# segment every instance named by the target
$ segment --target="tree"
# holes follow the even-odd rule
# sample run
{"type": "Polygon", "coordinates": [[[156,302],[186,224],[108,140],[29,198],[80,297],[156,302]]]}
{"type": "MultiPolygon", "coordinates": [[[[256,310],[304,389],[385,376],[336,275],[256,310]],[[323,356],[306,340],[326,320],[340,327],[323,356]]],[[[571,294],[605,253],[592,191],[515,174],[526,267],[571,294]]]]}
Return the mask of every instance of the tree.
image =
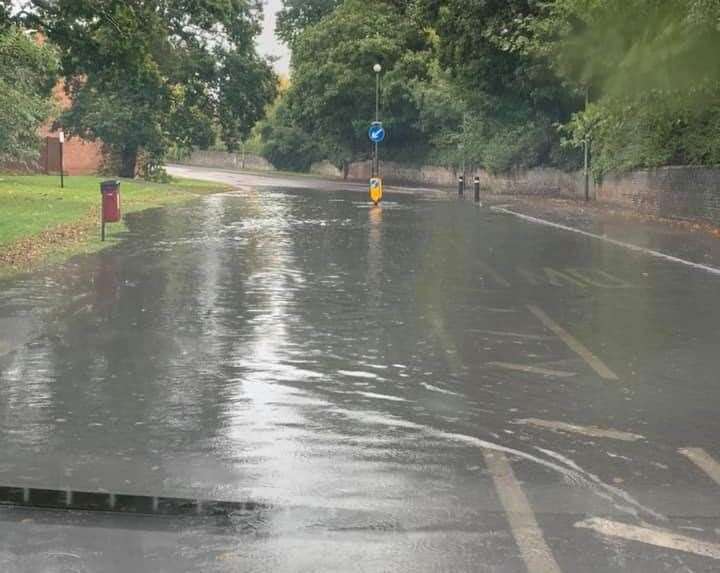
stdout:
{"type": "Polygon", "coordinates": [[[368,155],[370,147],[367,137],[367,129],[375,114],[375,76],[372,65],[379,63],[383,66],[382,118],[390,135],[382,150],[390,155],[411,151],[421,153],[427,145],[426,139],[417,126],[418,111],[412,92],[413,83],[427,77],[429,62],[432,56],[427,34],[412,24],[398,8],[386,2],[378,1],[347,0],[341,6],[317,23],[305,29],[293,43],[292,62],[293,72],[292,83],[285,97],[287,112],[283,119],[316,139],[327,157],[341,169],[351,161],[368,155]]]}
{"type": "Polygon", "coordinates": [[[279,169],[303,172],[308,171],[312,163],[326,158],[319,146],[309,134],[291,122],[287,116],[288,111],[285,104],[285,100],[280,98],[269,112],[267,118],[263,120],[257,125],[256,129],[261,139],[261,154],[275,167],[279,169]]]}
{"type": "Polygon", "coordinates": [[[720,3],[713,0],[637,0],[633,2],[618,0],[590,3],[583,0],[559,0],[547,6],[537,29],[538,48],[550,57],[555,69],[568,85],[590,88],[591,104],[586,112],[576,114],[565,129],[570,144],[581,144],[585,138],[592,138],[594,173],[599,176],[608,171],[673,164],[720,164],[720,80],[720,3]]]}
{"type": "Polygon", "coordinates": [[[558,164],[560,139],[554,126],[569,119],[572,113],[580,107],[582,98],[564,85],[554,72],[549,59],[545,54],[532,49],[536,42],[533,23],[542,16],[542,3],[531,0],[449,0],[445,3],[434,0],[418,0],[414,8],[419,19],[435,30],[439,38],[439,60],[441,68],[448,70],[460,97],[465,100],[470,119],[463,126],[468,139],[475,142],[467,151],[471,161],[493,171],[505,171],[515,166],[528,167],[538,164],[558,164]]]}
{"type": "Polygon", "coordinates": [[[342,2],[342,0],[283,0],[283,8],[277,13],[276,36],[289,46],[292,46],[297,37],[308,27],[317,23],[324,17],[332,13],[342,2]]]}
{"type": "Polygon", "coordinates": [[[10,14],[11,12],[11,0],[0,0],[0,31],[7,29],[11,22],[10,14]]]}
{"type": "Polygon", "coordinates": [[[135,176],[138,154],[141,150],[150,158],[151,166],[160,161],[171,143],[185,149],[194,146],[206,147],[213,142],[213,125],[220,124],[222,141],[233,150],[262,115],[266,104],[275,97],[276,81],[268,63],[256,54],[253,38],[258,34],[261,5],[257,0],[203,0],[190,2],[163,0],[32,0],[35,7],[34,21],[61,50],[61,64],[72,106],[60,119],[67,132],[91,139],[101,139],[120,155],[121,161],[120,176],[135,176]]]}
{"type": "Polygon", "coordinates": [[[0,24],[0,163],[28,163],[37,157],[39,148],[38,128],[49,116],[52,110],[51,91],[56,78],[57,60],[53,51],[49,46],[40,44],[27,32],[6,23],[4,29],[0,24]]]}

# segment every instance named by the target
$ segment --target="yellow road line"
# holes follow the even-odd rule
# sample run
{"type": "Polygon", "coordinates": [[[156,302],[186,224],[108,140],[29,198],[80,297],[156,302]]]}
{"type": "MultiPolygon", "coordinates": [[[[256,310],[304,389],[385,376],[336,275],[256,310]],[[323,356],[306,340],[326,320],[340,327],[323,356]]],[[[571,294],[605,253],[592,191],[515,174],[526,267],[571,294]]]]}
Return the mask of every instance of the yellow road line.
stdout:
{"type": "Polygon", "coordinates": [[[702,448],[684,448],[677,451],[687,457],[710,477],[714,481],[720,486],[720,464],[713,458],[702,448]]]}
{"type": "Polygon", "coordinates": [[[575,524],[575,527],[590,529],[606,536],[619,538],[694,554],[715,559],[720,559],[720,545],[699,540],[667,530],[651,527],[640,527],[601,518],[591,518],[575,524]]]}
{"type": "Polygon", "coordinates": [[[504,453],[490,450],[483,450],[485,461],[492,477],[501,502],[506,513],[515,540],[529,573],[560,573],[560,569],[550,549],[546,543],[529,502],[525,494],[517,480],[510,464],[504,453]]]}
{"type": "Polygon", "coordinates": [[[558,336],[572,350],[587,362],[592,369],[602,378],[608,380],[619,380],[618,376],[599,358],[596,356],[578,340],[553,320],[542,310],[536,306],[532,305],[528,305],[528,309],[550,330],[558,336]]]}

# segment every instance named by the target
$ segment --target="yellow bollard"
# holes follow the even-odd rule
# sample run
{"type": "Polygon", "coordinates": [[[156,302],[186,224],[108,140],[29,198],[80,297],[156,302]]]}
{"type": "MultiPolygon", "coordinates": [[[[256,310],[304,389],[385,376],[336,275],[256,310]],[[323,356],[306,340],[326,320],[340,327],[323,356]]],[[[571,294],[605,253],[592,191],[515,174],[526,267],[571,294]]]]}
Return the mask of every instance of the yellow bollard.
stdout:
{"type": "Polygon", "coordinates": [[[383,193],[383,183],[381,178],[377,177],[370,178],[370,188],[369,192],[371,201],[377,206],[382,199],[383,193]]]}

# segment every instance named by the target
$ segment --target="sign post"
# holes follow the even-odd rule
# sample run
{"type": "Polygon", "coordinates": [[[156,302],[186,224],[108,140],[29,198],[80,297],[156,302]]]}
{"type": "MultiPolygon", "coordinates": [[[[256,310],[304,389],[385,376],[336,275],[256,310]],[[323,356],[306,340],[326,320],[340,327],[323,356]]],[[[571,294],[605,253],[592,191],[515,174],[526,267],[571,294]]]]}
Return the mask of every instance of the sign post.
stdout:
{"type": "Polygon", "coordinates": [[[63,148],[65,139],[64,132],[61,128],[58,133],[59,149],[60,173],[61,188],[64,188],[64,167],[63,148]]]}
{"type": "Polygon", "coordinates": [[[377,206],[382,198],[382,180],[380,176],[378,144],[384,140],[385,136],[385,131],[380,120],[380,75],[382,68],[381,63],[375,63],[373,67],[376,77],[375,119],[372,123],[369,129],[368,134],[370,140],[373,144],[373,153],[371,174],[370,187],[370,197],[374,204],[377,206]]]}
{"type": "Polygon", "coordinates": [[[370,181],[370,198],[376,206],[382,198],[383,191],[382,180],[379,173],[378,146],[385,138],[385,131],[381,121],[373,121],[368,132],[369,139],[374,145],[375,150],[373,160],[372,177],[370,181]]]}

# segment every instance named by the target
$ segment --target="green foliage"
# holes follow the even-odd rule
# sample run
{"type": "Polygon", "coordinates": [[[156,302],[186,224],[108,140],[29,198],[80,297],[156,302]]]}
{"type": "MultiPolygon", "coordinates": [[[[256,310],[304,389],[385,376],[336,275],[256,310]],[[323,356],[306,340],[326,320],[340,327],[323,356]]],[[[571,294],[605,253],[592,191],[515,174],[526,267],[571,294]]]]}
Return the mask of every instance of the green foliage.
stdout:
{"type": "Polygon", "coordinates": [[[609,171],[674,164],[719,164],[718,129],[720,114],[720,21],[720,3],[708,0],[652,0],[588,2],[584,0],[558,0],[549,5],[542,26],[537,29],[541,48],[552,58],[557,72],[572,86],[589,86],[592,102],[586,113],[578,113],[563,129],[569,144],[579,146],[587,138],[592,142],[594,171],[597,176],[609,171]]]}
{"type": "Polygon", "coordinates": [[[11,20],[10,16],[12,3],[11,0],[0,0],[0,32],[6,29],[11,25],[11,20]]]}
{"type": "Polygon", "coordinates": [[[376,60],[383,65],[382,118],[388,130],[388,141],[382,145],[382,157],[417,164],[430,162],[457,168],[464,165],[499,173],[541,165],[578,169],[586,139],[591,142],[595,175],[610,171],[679,163],[720,164],[720,2],[716,0],[483,0],[317,0],[309,2],[284,1],[280,36],[293,48],[293,83],[282,102],[283,111],[270,119],[262,134],[265,151],[289,167],[293,147],[309,158],[329,158],[338,166],[369,155],[366,130],[374,112],[374,78],[371,69],[376,60]],[[591,103],[584,112],[586,92],[591,103]]]}
{"type": "Polygon", "coordinates": [[[441,3],[434,0],[420,0],[417,4],[417,14],[437,31],[439,39],[439,61],[441,66],[449,71],[461,98],[474,119],[459,130],[464,148],[461,158],[492,171],[502,172],[514,167],[531,167],[538,164],[555,164],[560,156],[560,138],[554,125],[569,119],[580,103],[576,95],[565,88],[554,73],[547,55],[534,48],[538,40],[533,23],[542,17],[541,3],[530,0],[451,0],[441,3]]]}
{"type": "Polygon", "coordinates": [[[37,159],[39,148],[38,128],[48,117],[52,109],[50,94],[56,76],[57,60],[51,47],[38,45],[29,34],[16,27],[7,25],[4,29],[0,28],[0,163],[24,163],[37,159]]]}
{"type": "Polygon", "coordinates": [[[61,121],[69,132],[89,139],[100,138],[120,154],[123,174],[132,177],[140,150],[152,161],[159,161],[170,145],[207,147],[214,142],[213,125],[220,125],[222,139],[229,148],[235,147],[263,114],[265,105],[275,96],[275,78],[267,62],[257,56],[253,41],[259,30],[260,4],[254,0],[207,0],[199,2],[160,2],[140,0],[131,3],[119,0],[32,0],[36,8],[35,18],[61,51],[62,68],[73,107],[62,116],[61,121]]]}
{"type": "Polygon", "coordinates": [[[292,46],[294,42],[306,28],[317,23],[324,17],[332,13],[335,8],[342,3],[341,0],[283,0],[283,8],[277,13],[276,36],[290,46],[292,46]]]}
{"type": "Polygon", "coordinates": [[[367,129],[375,114],[376,77],[372,66],[377,63],[383,66],[381,112],[389,137],[382,147],[385,159],[407,152],[408,148],[421,149],[426,145],[424,135],[417,125],[419,117],[413,91],[413,84],[427,77],[431,51],[428,35],[408,20],[400,9],[390,3],[377,0],[347,0],[317,23],[303,28],[293,41],[292,65],[293,69],[292,83],[283,99],[282,112],[274,118],[274,132],[284,144],[274,149],[276,153],[294,140],[299,148],[314,156],[316,148],[340,168],[351,161],[368,156],[371,148],[367,138],[367,129]],[[308,138],[318,141],[318,145],[308,145],[308,138]]]}
{"type": "Polygon", "coordinates": [[[262,142],[260,152],[277,169],[303,172],[308,171],[312,163],[324,158],[320,149],[307,132],[291,123],[284,100],[280,99],[269,112],[267,118],[259,123],[255,131],[262,142]]]}
{"type": "Polygon", "coordinates": [[[593,171],[598,177],[607,172],[674,164],[720,165],[720,88],[716,85],[707,87],[704,98],[700,99],[698,93],[691,101],[684,92],[668,92],[661,90],[653,90],[638,96],[619,98],[605,97],[597,103],[589,106],[587,112],[576,114],[564,129],[570,145],[581,146],[586,134],[592,143],[593,155],[593,171]]]}

